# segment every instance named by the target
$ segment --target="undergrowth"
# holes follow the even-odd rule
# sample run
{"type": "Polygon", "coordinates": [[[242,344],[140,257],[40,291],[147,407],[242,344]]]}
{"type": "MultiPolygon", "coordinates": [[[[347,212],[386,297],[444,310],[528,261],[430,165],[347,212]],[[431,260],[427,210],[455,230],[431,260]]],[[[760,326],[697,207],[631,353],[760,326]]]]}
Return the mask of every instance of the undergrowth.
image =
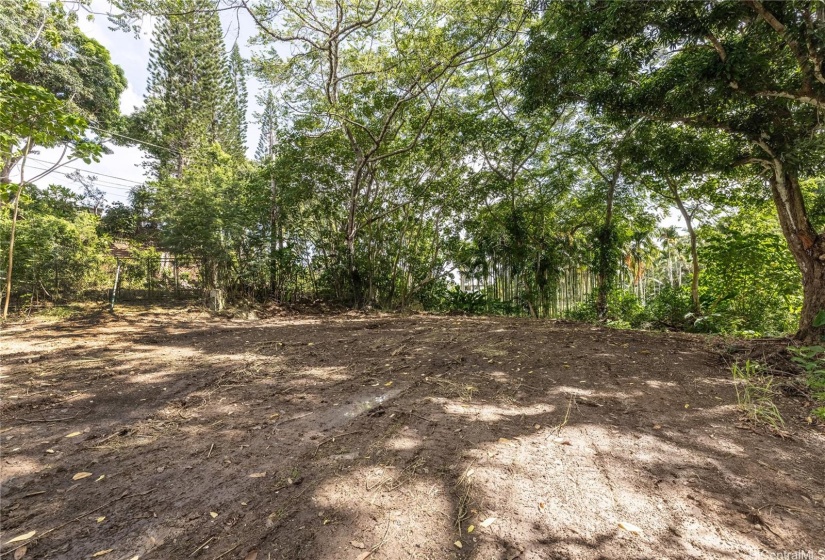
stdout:
{"type": "MultiPolygon", "coordinates": [[[[814,399],[825,405],[825,347],[819,345],[815,346],[789,347],[788,350],[793,355],[791,359],[805,371],[805,381],[814,399]]],[[[818,406],[812,411],[812,415],[817,417],[821,420],[825,420],[825,406],[818,406]]]]}
{"type": "Polygon", "coordinates": [[[766,424],[775,429],[784,428],[785,423],[777,407],[773,401],[774,391],[774,378],[763,373],[760,365],[756,362],[748,360],[742,365],[734,363],[731,369],[735,383],[738,406],[748,420],[755,423],[766,424]]]}

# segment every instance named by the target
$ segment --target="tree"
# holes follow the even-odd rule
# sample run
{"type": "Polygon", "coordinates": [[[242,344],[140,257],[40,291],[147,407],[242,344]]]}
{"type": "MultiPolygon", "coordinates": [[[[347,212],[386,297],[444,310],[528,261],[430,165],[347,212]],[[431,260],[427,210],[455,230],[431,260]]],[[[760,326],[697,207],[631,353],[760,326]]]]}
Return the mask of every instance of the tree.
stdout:
{"type": "Polygon", "coordinates": [[[263,109],[258,118],[261,132],[255,155],[255,159],[260,162],[265,162],[273,157],[276,143],[278,125],[277,124],[277,116],[275,100],[272,91],[268,90],[263,102],[263,109]]]}
{"type": "Polygon", "coordinates": [[[226,115],[224,125],[227,129],[225,135],[227,144],[226,148],[228,152],[240,158],[245,158],[247,128],[246,115],[248,100],[245,63],[240,53],[239,47],[236,41],[233,46],[228,59],[228,73],[229,79],[227,101],[227,106],[224,110],[226,115]]]}
{"type": "MultiPolygon", "coordinates": [[[[13,293],[29,295],[31,302],[37,302],[42,298],[55,302],[74,296],[89,287],[97,287],[107,275],[105,266],[111,263],[108,247],[108,240],[96,231],[99,219],[82,205],[80,197],[64,187],[52,186],[42,189],[27,183],[20,196],[14,257],[13,293]]],[[[0,215],[0,234],[4,239],[9,235],[12,224],[12,209],[6,208],[0,215]]]]}
{"type": "Polygon", "coordinates": [[[98,42],[82,33],[76,24],[76,15],[67,11],[59,1],[43,4],[28,0],[0,0],[0,50],[4,53],[2,64],[6,101],[0,123],[0,181],[9,184],[13,172],[25,154],[39,147],[49,148],[62,145],[67,148],[66,155],[86,153],[95,142],[102,149],[106,129],[117,126],[119,117],[119,97],[127,84],[122,69],[112,63],[108,51],[98,42]],[[58,118],[53,129],[49,124],[46,92],[51,95],[62,114],[76,117],[85,123],[84,129],[75,129],[76,134],[54,134],[61,125],[58,118]],[[43,130],[43,134],[29,135],[32,130],[43,130]],[[41,119],[37,126],[32,126],[32,118],[41,119]],[[97,136],[87,137],[90,127],[97,136]]]}
{"type": "Polygon", "coordinates": [[[617,0],[598,1],[552,2],[531,35],[528,59],[525,65],[525,95],[529,106],[585,103],[590,110],[620,123],[642,118],[722,131],[738,144],[738,156],[729,165],[749,163],[769,181],[782,231],[802,275],[804,302],[797,337],[806,340],[819,339],[825,332],[817,318],[825,308],[825,237],[812,227],[799,179],[821,170],[825,159],[818,113],[825,105],[825,78],[821,72],[825,48],[822,13],[812,1],[762,2],[758,0],[731,0],[709,3],[678,0],[630,3],[617,0]]]}
{"type": "Polygon", "coordinates": [[[565,151],[563,127],[570,116],[538,111],[529,114],[520,110],[520,94],[517,87],[519,70],[524,44],[518,40],[495,56],[483,61],[483,72],[464,77],[458,91],[447,100],[450,106],[463,109],[452,125],[460,130],[461,151],[451,155],[452,160],[471,160],[478,169],[470,173],[463,190],[468,204],[459,210],[464,217],[463,227],[467,238],[456,257],[464,274],[479,276],[486,289],[486,303],[514,310],[525,308],[533,316],[548,313],[555,304],[555,294],[562,268],[558,223],[557,207],[567,201],[572,182],[568,154],[559,155],[565,151]]]}
{"type": "Polygon", "coordinates": [[[710,216],[713,211],[721,211],[724,207],[733,205],[754,186],[742,169],[730,166],[730,162],[737,157],[736,145],[731,143],[725,134],[715,130],[695,129],[681,125],[649,121],[640,126],[631,143],[627,147],[627,153],[633,172],[656,201],[671,208],[675,206],[684,221],[688,235],[691,260],[691,298],[694,316],[698,317],[702,313],[699,291],[700,268],[696,227],[696,219],[710,216]]]}
{"type": "Polygon", "coordinates": [[[276,277],[278,273],[278,251],[283,248],[283,228],[281,222],[281,211],[277,187],[276,174],[274,168],[276,155],[277,127],[277,115],[275,101],[272,91],[268,90],[263,106],[263,110],[259,117],[261,132],[255,155],[256,160],[262,165],[269,179],[271,199],[270,206],[270,282],[273,292],[277,290],[277,284],[276,277]]]}
{"type": "Polygon", "coordinates": [[[617,197],[628,191],[630,186],[627,175],[627,146],[640,122],[628,123],[623,129],[583,116],[579,120],[577,132],[572,140],[572,152],[590,171],[595,177],[595,196],[604,207],[602,223],[594,231],[595,250],[592,264],[596,275],[596,294],[595,303],[597,315],[602,321],[607,317],[608,297],[614,285],[621,258],[621,241],[615,219],[615,209],[617,197]]]}
{"type": "Polygon", "coordinates": [[[363,305],[366,283],[358,264],[357,240],[360,232],[368,223],[361,222],[362,210],[374,194],[375,179],[383,166],[395,164],[418,146],[446,89],[461,69],[491,56],[515,38],[522,19],[521,10],[510,13],[512,5],[506,2],[485,3],[475,2],[456,4],[445,2],[435,8],[431,3],[384,4],[381,0],[352,4],[337,0],[319,4],[309,11],[303,2],[262,2],[250,12],[258,25],[262,41],[294,44],[295,50],[289,61],[258,60],[263,78],[290,86],[291,92],[286,97],[295,111],[311,115],[328,131],[334,128],[344,135],[351,154],[346,203],[347,218],[342,232],[346,246],[346,262],[354,306],[363,305]]]}
{"type": "Polygon", "coordinates": [[[3,317],[7,317],[12,285],[16,230],[21,196],[26,185],[45,177],[61,164],[60,160],[44,171],[31,177],[26,176],[26,161],[34,145],[51,146],[63,144],[65,154],[71,146],[73,159],[81,158],[89,162],[98,158],[103,148],[99,143],[87,140],[82,136],[88,125],[87,121],[63,101],[42,87],[15,80],[9,71],[16,67],[32,69],[38,65],[39,54],[35,49],[19,44],[9,46],[8,57],[0,52],[0,149],[5,156],[6,162],[13,162],[12,166],[19,164],[19,179],[10,199],[12,210],[6,268],[6,285],[3,317]]]}
{"type": "Polygon", "coordinates": [[[148,68],[149,74],[145,107],[131,118],[131,134],[143,142],[142,147],[156,162],[156,171],[159,177],[181,176],[185,167],[197,151],[216,142],[242,157],[245,114],[240,118],[239,105],[243,91],[239,86],[243,82],[242,65],[231,75],[227,59],[219,16],[209,0],[165,0],[162,5],[163,10],[154,32],[148,68]]]}
{"type": "Polygon", "coordinates": [[[159,222],[163,225],[160,234],[160,244],[178,255],[190,255],[198,261],[203,284],[206,288],[228,288],[242,276],[243,269],[251,259],[249,238],[256,232],[263,216],[255,210],[261,207],[266,189],[250,181],[248,169],[217,143],[196,151],[181,177],[170,177],[157,181],[152,191],[153,207],[159,222]]]}
{"type": "Polygon", "coordinates": [[[4,0],[0,4],[0,101],[0,184],[10,184],[12,173],[17,167],[19,180],[13,193],[6,275],[6,285],[3,317],[7,316],[12,286],[16,229],[21,195],[26,184],[43,178],[63,164],[63,157],[68,153],[72,159],[83,159],[88,162],[99,157],[104,151],[102,140],[103,127],[114,124],[119,115],[119,96],[126,86],[123,70],[111,63],[108,51],[97,42],[84,35],[76,25],[76,16],[66,12],[61,3],[55,2],[44,6],[27,0],[22,3],[4,0]],[[43,172],[27,178],[25,171],[26,160],[36,146],[53,147],[63,145],[62,156],[43,172]],[[90,127],[98,132],[97,137],[87,138],[86,133],[90,127]]]}

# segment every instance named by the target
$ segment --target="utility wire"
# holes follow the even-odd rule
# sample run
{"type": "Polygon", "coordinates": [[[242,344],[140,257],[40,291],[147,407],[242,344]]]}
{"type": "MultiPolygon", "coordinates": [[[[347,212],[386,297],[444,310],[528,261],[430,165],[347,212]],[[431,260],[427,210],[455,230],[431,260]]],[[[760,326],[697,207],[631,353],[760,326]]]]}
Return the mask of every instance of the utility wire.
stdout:
{"type": "MultiPolygon", "coordinates": [[[[96,181],[96,183],[106,187],[110,189],[114,189],[121,190],[129,192],[134,188],[140,186],[138,182],[133,187],[129,187],[122,185],[118,185],[105,182],[96,181]]],[[[66,173],[58,171],[54,171],[51,173],[62,175],[68,178],[72,178],[70,173],[66,173]]],[[[49,168],[42,168],[32,165],[31,168],[41,171],[47,170],[49,168]]]]}
{"type": "MultiPolygon", "coordinates": [[[[62,166],[63,167],[86,173],[97,176],[105,177],[129,183],[136,184],[143,184],[139,181],[136,181],[131,179],[127,179],[90,170],[82,168],[66,165],[62,166]]],[[[53,165],[56,162],[50,162],[46,160],[43,160],[29,156],[28,159],[34,161],[45,164],[53,165]]]]}
{"type": "Polygon", "coordinates": [[[98,127],[88,123],[88,127],[99,132],[112,136],[116,136],[122,138],[138,143],[166,150],[176,155],[180,155],[177,151],[167,147],[140,140],[124,135],[106,130],[98,127]]]}

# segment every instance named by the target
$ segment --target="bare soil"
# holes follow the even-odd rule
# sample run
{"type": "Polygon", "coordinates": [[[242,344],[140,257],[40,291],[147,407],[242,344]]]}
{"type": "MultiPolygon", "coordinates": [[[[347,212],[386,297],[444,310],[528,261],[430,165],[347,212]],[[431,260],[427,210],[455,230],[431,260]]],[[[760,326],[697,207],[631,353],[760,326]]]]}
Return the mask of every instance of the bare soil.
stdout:
{"type": "Polygon", "coordinates": [[[494,318],[365,315],[287,316],[256,320],[217,318],[196,311],[132,308],[115,314],[93,313],[55,323],[33,320],[4,326],[0,343],[2,366],[2,558],[51,559],[428,559],[533,559],[762,558],[767,554],[825,550],[825,433],[808,416],[804,401],[776,396],[787,423],[785,437],[742,421],[729,369],[708,338],[679,334],[620,331],[561,322],[494,318]],[[4,544],[34,530],[32,538],[4,544]]]}

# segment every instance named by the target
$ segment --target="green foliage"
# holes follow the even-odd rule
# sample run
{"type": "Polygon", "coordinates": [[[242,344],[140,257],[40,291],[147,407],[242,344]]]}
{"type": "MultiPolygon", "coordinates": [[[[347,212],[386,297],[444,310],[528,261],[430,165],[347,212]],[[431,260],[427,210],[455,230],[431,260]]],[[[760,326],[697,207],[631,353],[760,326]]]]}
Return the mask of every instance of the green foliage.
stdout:
{"type": "Polygon", "coordinates": [[[609,326],[617,328],[641,328],[649,326],[650,314],[643,304],[632,291],[618,289],[614,289],[607,295],[607,314],[600,319],[595,298],[595,294],[576,306],[566,315],[569,319],[588,322],[596,322],[601,319],[609,326]]]}
{"type": "Polygon", "coordinates": [[[153,212],[165,226],[160,233],[160,245],[179,255],[189,255],[199,262],[202,285],[209,288],[220,287],[226,288],[236,281],[241,281],[250,275],[255,276],[253,270],[256,265],[254,250],[251,245],[260,240],[256,230],[261,218],[261,203],[267,199],[263,183],[252,181],[250,171],[215,144],[193,153],[193,159],[179,178],[171,177],[157,181],[153,186],[151,195],[153,212]]]}
{"type": "Polygon", "coordinates": [[[66,142],[73,146],[75,156],[90,161],[102,151],[98,144],[86,141],[82,136],[87,126],[85,118],[71,110],[66,103],[44,87],[16,80],[11,76],[15,67],[37,68],[39,53],[34,49],[18,44],[8,46],[8,51],[0,54],[0,152],[3,158],[3,175],[8,176],[14,166],[36,146],[50,147],[66,142]]]}
{"type": "Polygon", "coordinates": [[[99,228],[101,232],[107,234],[112,237],[119,238],[133,237],[137,231],[137,217],[133,208],[120,202],[115,202],[106,209],[101,219],[99,228]]]}
{"type": "Polygon", "coordinates": [[[683,330],[691,330],[695,324],[695,319],[692,314],[693,312],[689,285],[680,286],[666,285],[647,301],[645,308],[654,328],[668,327],[683,330]]]}
{"type": "Polygon", "coordinates": [[[460,290],[457,286],[453,286],[446,294],[444,306],[449,311],[458,311],[470,314],[478,314],[484,312],[486,305],[486,298],[484,294],[477,291],[467,292],[460,290]]]}
{"type": "Polygon", "coordinates": [[[127,86],[122,69],[112,64],[109,53],[101,44],[82,33],[76,25],[76,15],[66,10],[62,3],[52,2],[44,5],[30,0],[0,0],[0,153],[5,177],[26,150],[25,145],[49,147],[67,143],[75,155],[88,161],[97,158],[102,150],[100,141],[84,137],[89,121],[100,127],[114,126],[119,118],[119,96],[127,86]]]}
{"type": "Polygon", "coordinates": [[[726,332],[779,333],[793,331],[802,304],[799,271],[787,249],[775,220],[758,210],[741,212],[723,220],[714,228],[705,228],[701,236],[706,240],[700,248],[700,255],[704,265],[703,288],[704,314],[717,314],[718,319],[713,330],[726,332]]]}
{"type": "Polygon", "coordinates": [[[819,400],[825,401],[825,347],[821,346],[803,346],[801,347],[789,347],[788,350],[792,355],[792,360],[800,366],[805,371],[807,384],[815,398],[819,400]]]}
{"type": "MultiPolygon", "coordinates": [[[[201,288],[220,287],[236,298],[321,299],[385,309],[414,308],[539,317],[566,316],[627,328],[667,328],[752,335],[791,332],[803,305],[799,268],[784,246],[803,222],[783,225],[766,208],[779,192],[777,182],[798,183],[815,227],[824,226],[825,182],[819,178],[825,161],[814,103],[824,103],[818,79],[802,98],[798,92],[813,66],[800,64],[787,37],[819,49],[820,39],[801,26],[807,7],[794,1],[770,6],[789,33],[779,36],[754,5],[738,2],[551,2],[538,19],[513,2],[312,3],[262,0],[250,5],[260,29],[254,58],[244,61],[237,44],[227,53],[218,13],[209,0],[117,0],[122,28],[138,13],[152,12],[156,18],[145,107],[127,122],[153,161],[154,180],[132,191],[129,205],[113,204],[96,224],[98,235],[127,239],[137,259],[124,268],[125,282],[145,282],[145,265],[163,253],[174,253],[201,288]],[[247,72],[264,84],[256,162],[244,161],[247,72]],[[658,227],[665,213],[677,211],[688,230],[658,227]],[[454,269],[474,291],[451,288],[454,269]],[[696,262],[700,268],[695,294],[689,289],[696,262]]],[[[116,100],[124,83],[101,46],[78,35],[71,15],[58,4],[43,7],[25,0],[22,17],[3,11],[0,135],[6,168],[19,162],[28,146],[68,144],[79,157],[98,157],[99,144],[84,138],[89,125],[117,127],[116,100]]],[[[28,191],[23,220],[44,216],[75,223],[78,202],[28,191]]],[[[825,327],[825,309],[815,308],[813,327],[825,327]]],[[[45,222],[43,227],[61,239],[72,236],[45,222]]],[[[25,229],[26,246],[37,245],[25,229]]]]}
{"type": "Polygon", "coordinates": [[[148,68],[149,74],[145,107],[129,118],[130,135],[145,142],[142,146],[156,162],[156,171],[161,179],[172,173],[179,177],[184,169],[200,150],[218,142],[227,153],[243,158],[245,139],[245,120],[246,90],[243,63],[237,50],[233,50],[231,61],[226,51],[219,15],[209,0],[163,0],[161,8],[162,15],[154,30],[148,68]]]}
{"type": "MultiPolygon", "coordinates": [[[[23,192],[20,204],[20,215],[17,225],[12,293],[38,301],[42,299],[54,302],[65,301],[87,290],[103,286],[108,280],[107,268],[114,261],[109,254],[107,239],[97,234],[99,218],[81,207],[77,197],[64,188],[54,186],[43,190],[29,185],[23,192]]],[[[8,239],[11,223],[10,207],[5,205],[0,216],[0,238],[8,239]]]]}
{"type": "MultiPolygon", "coordinates": [[[[662,124],[664,131],[675,124],[692,128],[695,134],[712,132],[724,138],[721,151],[693,150],[695,143],[678,141],[692,157],[687,158],[690,174],[707,174],[723,169],[752,164],[749,173],[767,181],[788,248],[793,253],[805,287],[799,335],[808,339],[822,336],[822,327],[813,327],[811,321],[821,306],[821,259],[825,247],[811,241],[819,238],[805,205],[806,194],[799,181],[820,174],[825,163],[825,136],[820,125],[819,111],[825,104],[825,90],[821,86],[820,62],[825,43],[817,25],[813,4],[802,2],[749,2],[727,1],[699,3],[676,0],[630,3],[620,0],[597,2],[552,2],[532,31],[523,71],[523,87],[527,106],[561,111],[572,103],[584,107],[590,114],[625,130],[644,120],[662,124]]],[[[681,146],[657,172],[674,172],[672,163],[680,163],[681,146]]]]}

